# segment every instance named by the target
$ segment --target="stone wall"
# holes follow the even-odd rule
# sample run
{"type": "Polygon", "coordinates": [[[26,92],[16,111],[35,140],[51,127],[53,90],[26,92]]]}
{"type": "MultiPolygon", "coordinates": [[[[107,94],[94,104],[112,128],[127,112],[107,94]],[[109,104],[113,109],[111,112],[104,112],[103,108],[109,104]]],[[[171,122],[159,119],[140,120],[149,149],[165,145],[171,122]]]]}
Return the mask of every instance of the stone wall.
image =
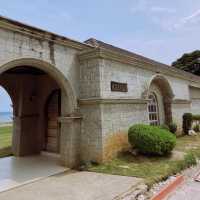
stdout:
{"type": "Polygon", "coordinates": [[[123,102],[125,103],[117,104],[118,103],[112,104],[113,103],[107,104],[103,104],[101,105],[102,113],[102,121],[103,151],[104,160],[108,160],[106,159],[111,158],[117,153],[122,150],[128,148],[128,143],[127,132],[129,127],[134,124],[140,123],[148,124],[147,105],[146,103],[138,102],[137,103],[131,102],[133,103],[123,102]]]}
{"type": "Polygon", "coordinates": [[[190,90],[191,106],[191,113],[196,114],[200,114],[200,90],[199,88],[191,87],[188,89],[190,90]]]}
{"type": "Polygon", "coordinates": [[[172,116],[173,120],[178,126],[179,133],[183,132],[182,131],[182,123],[183,115],[184,113],[188,113],[191,112],[191,104],[186,102],[187,103],[182,102],[184,103],[173,103],[172,106],[172,116]]]}
{"type": "MultiPolygon", "coordinates": [[[[80,144],[78,136],[80,136],[80,116],[79,109],[77,106],[77,100],[80,94],[79,87],[80,74],[78,57],[77,54],[86,46],[77,42],[60,37],[44,31],[29,27],[29,28],[21,26],[15,28],[18,24],[5,26],[0,21],[0,74],[12,68],[19,66],[23,66],[39,68],[55,80],[62,92],[62,117],[66,117],[67,123],[62,122],[61,127],[61,162],[69,167],[74,167],[80,159],[79,154],[79,148],[80,144]],[[76,117],[71,120],[74,116],[76,117]]],[[[15,143],[23,144],[20,148],[25,148],[22,154],[19,149],[15,151],[17,155],[21,155],[25,152],[29,154],[34,153],[38,153],[41,149],[41,134],[43,131],[44,120],[42,118],[42,113],[40,117],[35,114],[31,117],[32,111],[38,112],[38,105],[31,105],[27,98],[33,90],[32,86],[36,88],[37,84],[36,81],[26,76],[27,80],[23,84],[24,90],[20,91],[18,87],[16,91],[19,95],[19,100],[24,107],[25,115],[29,115],[29,119],[21,118],[17,116],[15,121],[14,128],[20,134],[14,137],[15,143]],[[35,133],[37,133],[33,140],[27,135],[31,136],[35,133]],[[21,136],[29,129],[28,133],[23,138],[21,136]],[[27,147],[31,148],[32,150],[26,148],[27,147]]],[[[37,81],[41,84],[35,89],[39,93],[39,89],[43,95],[46,95],[49,90],[51,83],[48,81],[37,81]]],[[[14,112],[18,114],[20,107],[14,112]]],[[[18,149],[17,145],[13,146],[18,149]]],[[[19,84],[20,80],[16,83],[19,84]]],[[[41,113],[43,110],[41,107],[41,113]]]]}
{"type": "MultiPolygon", "coordinates": [[[[164,119],[161,94],[165,88],[153,86],[152,82],[156,76],[161,75],[171,90],[173,98],[172,113],[174,122],[175,120],[181,128],[182,124],[182,115],[186,112],[200,113],[200,90],[193,87],[189,89],[189,85],[194,84],[198,85],[197,78],[194,83],[190,78],[185,79],[183,75],[173,74],[173,70],[168,74],[168,68],[155,62],[156,66],[152,66],[152,62],[139,57],[131,58],[120,53],[108,51],[106,52],[101,51],[97,48],[90,48],[83,44],[54,35],[50,33],[23,25],[12,24],[6,28],[0,22],[0,73],[13,67],[20,65],[37,67],[49,74],[56,82],[56,84],[45,78],[36,79],[27,77],[21,91],[18,87],[16,91],[21,95],[13,94],[15,99],[14,105],[21,103],[14,111],[16,114],[20,113],[20,105],[25,107],[23,115],[36,114],[40,114],[40,117],[34,118],[26,122],[20,121],[18,117],[15,124],[22,123],[18,128],[18,132],[23,134],[22,128],[25,127],[24,130],[31,128],[30,135],[34,133],[34,128],[39,130],[34,143],[41,143],[38,150],[41,150],[42,143],[40,139],[44,130],[44,117],[42,113],[46,96],[48,96],[52,89],[57,87],[61,88],[62,94],[61,141],[61,155],[63,163],[69,166],[73,166],[78,160],[87,161],[91,160],[99,162],[106,160],[107,148],[117,138],[118,144],[127,145],[126,141],[122,139],[121,133],[125,134],[127,139],[127,130],[132,124],[141,123],[148,123],[148,112],[147,108],[148,98],[148,92],[155,90],[159,97],[161,124],[165,121],[164,119]],[[128,88],[128,92],[117,92],[111,91],[111,81],[122,83],[127,83],[128,88]],[[31,104],[27,99],[32,89],[36,89],[41,99],[31,104]],[[35,121],[36,126],[34,127],[31,120],[35,121]],[[82,115],[82,120],[80,120],[80,111],[82,115]],[[79,98],[80,105],[77,103],[79,98]]],[[[30,140],[30,147],[33,143],[30,140]]],[[[16,142],[20,138],[15,138],[16,142]]]]}
{"type": "Polygon", "coordinates": [[[115,98],[124,97],[134,98],[136,99],[141,98],[141,94],[147,89],[148,85],[148,80],[153,76],[153,72],[141,69],[142,68],[138,68],[135,66],[127,65],[108,60],[103,60],[103,67],[101,67],[101,96],[104,98],[115,98]],[[127,83],[128,87],[128,91],[127,93],[117,92],[112,92],[110,89],[110,82],[113,81],[124,83],[127,83]]]}
{"type": "MultiPolygon", "coordinates": [[[[142,95],[145,90],[151,91],[153,86],[150,87],[151,80],[156,76],[156,73],[151,72],[153,71],[143,69],[136,66],[132,66],[127,64],[117,63],[113,61],[108,60],[104,60],[101,69],[102,80],[101,85],[101,93],[103,98],[124,98],[143,99],[142,95]],[[128,93],[116,92],[112,92],[110,89],[110,82],[113,81],[127,83],[128,85],[128,93]]],[[[172,111],[173,117],[180,125],[182,120],[182,114],[186,112],[190,111],[190,104],[188,105],[190,98],[189,85],[188,81],[181,79],[160,74],[168,81],[174,95],[173,100],[178,100],[172,107],[172,111]],[[183,101],[187,102],[183,104],[183,101]]],[[[160,112],[161,122],[162,124],[164,121],[164,109],[162,105],[162,99],[160,99],[159,112],[160,112]]],[[[153,88],[159,95],[157,96],[161,96],[158,89],[153,88]]],[[[148,116],[148,113],[146,109],[145,115],[148,116]]],[[[195,101],[195,105],[197,105],[197,101],[195,101]]],[[[165,89],[161,87],[160,90],[165,89]]],[[[200,92],[197,93],[200,94],[200,92]]],[[[134,108],[133,111],[134,114],[134,108]]],[[[194,100],[193,103],[194,105],[194,100]]]]}
{"type": "Polygon", "coordinates": [[[147,107],[147,103],[141,103],[137,102],[139,103],[135,103],[111,104],[102,104],[102,126],[103,136],[114,133],[122,131],[127,131],[130,126],[137,123],[148,123],[147,107]]]}
{"type": "Polygon", "coordinates": [[[84,62],[81,62],[80,67],[80,98],[83,99],[98,97],[102,96],[101,95],[100,85],[101,83],[100,67],[100,63],[99,59],[92,59],[84,62]]]}
{"type": "Polygon", "coordinates": [[[36,59],[47,62],[51,64],[57,68],[65,77],[70,83],[74,93],[78,98],[79,94],[79,65],[77,57],[78,50],[68,47],[64,45],[60,45],[55,42],[48,41],[44,39],[38,39],[35,37],[29,36],[24,34],[11,31],[0,28],[0,67],[5,64],[14,60],[28,58],[36,59]]]}
{"type": "Polygon", "coordinates": [[[82,161],[91,161],[101,162],[102,160],[102,115],[101,106],[97,104],[92,104],[88,105],[82,105],[81,108],[81,112],[83,116],[81,123],[81,155],[82,161]]]}
{"type": "MultiPolygon", "coordinates": [[[[135,64],[136,65],[131,65],[120,63],[114,62],[116,61],[107,60],[103,60],[100,68],[101,72],[101,97],[104,98],[117,98],[121,97],[136,98],[134,99],[142,98],[142,94],[147,90],[148,90],[151,82],[154,76],[158,75],[158,74],[150,70],[145,69],[141,68],[135,64]],[[110,82],[113,81],[127,83],[128,85],[128,91],[127,93],[117,92],[112,92],[110,89],[110,82]]],[[[174,99],[185,99],[189,100],[190,96],[189,95],[188,85],[188,81],[178,78],[170,77],[167,75],[160,73],[162,75],[167,79],[170,85],[174,95],[174,99]]]]}
{"type": "Polygon", "coordinates": [[[189,100],[190,100],[189,85],[190,83],[188,81],[178,78],[167,76],[166,77],[167,81],[168,80],[173,91],[174,97],[174,99],[189,100]]]}

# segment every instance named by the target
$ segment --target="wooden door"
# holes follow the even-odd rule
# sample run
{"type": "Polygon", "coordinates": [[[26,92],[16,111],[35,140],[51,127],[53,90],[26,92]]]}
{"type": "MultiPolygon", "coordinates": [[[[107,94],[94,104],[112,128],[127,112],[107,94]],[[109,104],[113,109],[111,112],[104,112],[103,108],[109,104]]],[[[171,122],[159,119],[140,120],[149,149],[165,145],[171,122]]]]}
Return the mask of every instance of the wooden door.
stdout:
{"type": "Polygon", "coordinates": [[[58,122],[58,118],[60,115],[60,90],[55,90],[50,96],[47,102],[47,110],[46,108],[47,114],[46,112],[47,118],[47,126],[46,137],[46,141],[45,150],[49,152],[58,153],[59,153],[60,133],[60,127],[58,122]]]}

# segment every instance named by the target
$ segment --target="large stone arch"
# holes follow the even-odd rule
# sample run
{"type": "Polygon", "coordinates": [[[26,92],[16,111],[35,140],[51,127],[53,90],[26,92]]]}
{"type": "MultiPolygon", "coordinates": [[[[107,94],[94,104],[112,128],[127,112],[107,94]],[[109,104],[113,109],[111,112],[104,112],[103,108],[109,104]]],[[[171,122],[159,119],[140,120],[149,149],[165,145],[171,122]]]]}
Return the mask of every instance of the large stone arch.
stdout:
{"type": "Polygon", "coordinates": [[[5,63],[0,66],[0,75],[6,71],[15,67],[23,65],[29,67],[34,67],[42,70],[49,74],[53,79],[57,81],[57,82],[67,95],[67,96],[69,99],[70,108],[69,108],[71,112],[74,112],[77,107],[77,101],[75,93],[71,85],[67,79],[62,72],[59,71],[56,67],[49,63],[45,61],[33,58],[19,58],[21,59],[17,59],[9,61],[5,63]]]}
{"type": "MultiPolygon", "coordinates": [[[[13,101],[13,104],[15,104],[15,99],[18,100],[18,98],[14,97],[12,93],[9,89],[6,84],[7,84],[3,77],[4,73],[8,71],[17,67],[23,66],[36,68],[41,70],[48,74],[59,86],[62,92],[61,115],[59,120],[61,125],[61,135],[60,140],[61,144],[60,157],[60,162],[64,165],[69,167],[73,167],[79,164],[80,157],[79,156],[79,144],[78,137],[80,134],[80,117],[77,106],[77,101],[75,93],[70,83],[61,71],[59,71],[56,67],[49,63],[45,61],[37,59],[31,58],[22,58],[20,59],[12,60],[5,63],[0,66],[0,83],[8,92],[13,101]]],[[[20,136],[19,129],[22,119],[19,115],[14,121],[14,128],[15,132],[14,141],[15,145],[14,146],[15,156],[22,156],[27,155],[20,152],[20,142],[16,142],[18,141],[20,136]]]]}
{"type": "Polygon", "coordinates": [[[174,96],[173,91],[171,87],[169,82],[165,76],[160,74],[157,74],[152,77],[148,83],[147,88],[143,94],[143,98],[148,99],[149,95],[153,92],[157,95],[158,99],[158,103],[160,108],[159,113],[160,111],[160,118],[162,119],[161,123],[170,124],[172,121],[172,103],[174,96]]]}

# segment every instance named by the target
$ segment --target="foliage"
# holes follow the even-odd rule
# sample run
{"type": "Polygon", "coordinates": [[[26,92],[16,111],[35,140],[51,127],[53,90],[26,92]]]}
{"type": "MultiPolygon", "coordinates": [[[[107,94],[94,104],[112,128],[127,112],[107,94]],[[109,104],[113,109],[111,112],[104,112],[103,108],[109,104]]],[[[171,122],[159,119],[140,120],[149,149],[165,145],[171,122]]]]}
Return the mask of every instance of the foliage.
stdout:
{"type": "Polygon", "coordinates": [[[183,169],[187,168],[191,166],[193,166],[197,164],[196,156],[191,152],[188,153],[184,156],[185,164],[184,163],[185,167],[184,165],[183,169]]]}
{"type": "Polygon", "coordinates": [[[184,118],[186,119],[183,119],[183,126],[189,126],[187,127],[189,128],[185,127],[185,130],[183,127],[184,133],[187,133],[189,129],[190,130],[192,127],[195,132],[199,132],[200,130],[200,124],[199,126],[200,119],[200,115],[196,114],[197,115],[194,115],[190,113],[185,113],[183,117],[184,118]],[[193,127],[191,126],[194,125],[193,127]]]}
{"type": "Polygon", "coordinates": [[[200,121],[200,115],[192,115],[192,120],[196,121],[200,121]]]}
{"type": "Polygon", "coordinates": [[[200,131],[200,127],[199,124],[195,124],[193,128],[193,129],[195,132],[199,132],[200,131]]]}
{"type": "Polygon", "coordinates": [[[0,127],[0,149],[3,148],[10,146],[11,146],[12,134],[12,126],[3,126],[5,127],[0,127]]]}
{"type": "Polygon", "coordinates": [[[0,158],[3,157],[8,156],[12,154],[11,149],[12,132],[12,126],[11,126],[7,125],[9,126],[0,127],[0,158]]]}
{"type": "Polygon", "coordinates": [[[168,154],[172,151],[175,146],[176,142],[176,138],[173,134],[168,131],[164,129],[160,129],[159,127],[147,125],[139,124],[137,125],[133,125],[133,126],[129,128],[128,134],[128,138],[131,145],[136,148],[139,152],[143,154],[154,155],[164,155],[168,154]]]}
{"type": "Polygon", "coordinates": [[[168,125],[164,124],[161,125],[157,127],[160,127],[158,128],[164,129],[169,131],[170,130],[168,125]]]}
{"type": "Polygon", "coordinates": [[[131,176],[136,177],[143,178],[150,188],[154,183],[164,180],[170,176],[178,173],[182,170],[186,169],[186,168],[196,164],[196,158],[200,158],[200,136],[193,137],[188,135],[177,138],[177,144],[174,150],[180,152],[184,155],[175,161],[173,156],[164,157],[150,156],[144,156],[139,154],[134,156],[132,153],[128,152],[118,155],[118,157],[110,161],[103,164],[90,166],[89,171],[126,176],[131,176]]]}
{"type": "Polygon", "coordinates": [[[185,134],[188,134],[188,132],[191,128],[192,126],[192,122],[193,118],[191,113],[185,113],[183,116],[183,130],[185,134]]]}
{"type": "Polygon", "coordinates": [[[173,122],[169,124],[169,131],[173,133],[176,133],[177,129],[177,124],[173,122]]]}
{"type": "Polygon", "coordinates": [[[104,154],[104,158],[105,160],[109,160],[117,156],[119,152],[128,151],[126,150],[130,149],[130,145],[128,141],[128,136],[127,132],[119,132],[112,134],[107,137],[106,138],[105,143],[104,154]]]}
{"type": "Polygon", "coordinates": [[[190,53],[185,54],[180,58],[176,60],[178,61],[173,62],[172,65],[173,66],[177,68],[181,69],[185,71],[190,72],[196,75],[200,75],[200,59],[199,61],[200,55],[200,51],[198,50],[195,51],[190,53]]]}
{"type": "Polygon", "coordinates": [[[162,129],[164,129],[171,132],[172,133],[176,133],[177,129],[177,124],[173,122],[168,125],[164,124],[163,124],[159,126],[158,127],[162,129]]]}

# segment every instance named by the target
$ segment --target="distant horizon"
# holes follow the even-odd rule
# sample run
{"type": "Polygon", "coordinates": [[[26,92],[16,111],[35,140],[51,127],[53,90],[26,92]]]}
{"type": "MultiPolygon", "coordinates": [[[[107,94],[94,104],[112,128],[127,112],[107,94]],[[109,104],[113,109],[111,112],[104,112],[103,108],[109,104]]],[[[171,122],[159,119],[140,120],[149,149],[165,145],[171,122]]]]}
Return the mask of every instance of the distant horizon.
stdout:
{"type": "Polygon", "coordinates": [[[0,113],[12,113],[12,111],[0,111],[0,113]]]}
{"type": "Polygon", "coordinates": [[[8,112],[4,112],[0,111],[0,124],[3,123],[12,122],[13,120],[13,113],[9,111],[8,112]]]}

